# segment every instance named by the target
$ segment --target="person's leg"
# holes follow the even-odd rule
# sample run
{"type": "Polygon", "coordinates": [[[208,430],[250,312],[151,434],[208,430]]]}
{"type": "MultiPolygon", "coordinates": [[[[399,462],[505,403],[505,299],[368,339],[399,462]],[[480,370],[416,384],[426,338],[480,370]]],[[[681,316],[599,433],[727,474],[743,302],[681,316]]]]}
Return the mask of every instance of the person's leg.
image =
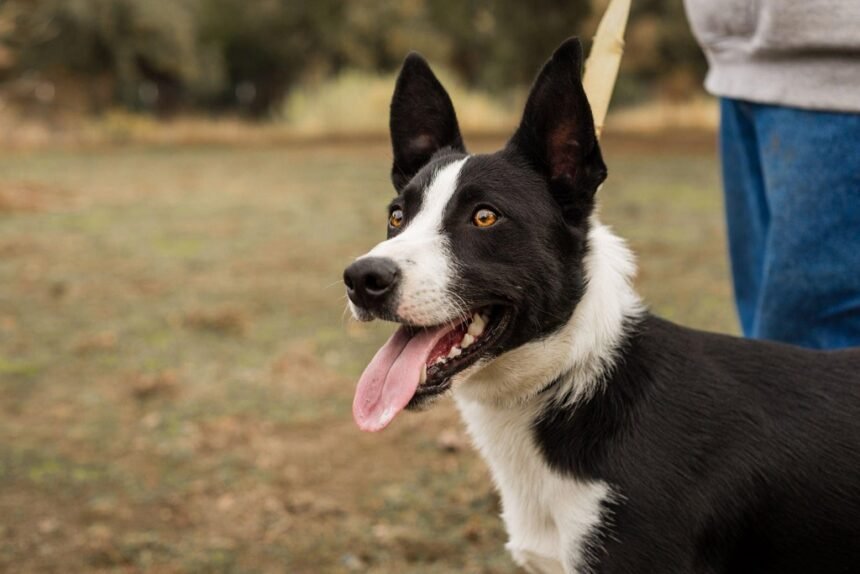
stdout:
{"type": "Polygon", "coordinates": [[[720,144],[729,250],[735,298],[743,333],[748,337],[754,332],[756,311],[760,295],[764,251],[769,217],[759,156],[759,145],[752,116],[752,108],[749,103],[730,99],[721,98],[720,144]]]}
{"type": "Polygon", "coordinates": [[[770,217],[762,287],[756,313],[753,337],[772,339],[818,348],[834,348],[860,345],[860,114],[829,113],[773,106],[755,106],[754,111],[770,217]]]}

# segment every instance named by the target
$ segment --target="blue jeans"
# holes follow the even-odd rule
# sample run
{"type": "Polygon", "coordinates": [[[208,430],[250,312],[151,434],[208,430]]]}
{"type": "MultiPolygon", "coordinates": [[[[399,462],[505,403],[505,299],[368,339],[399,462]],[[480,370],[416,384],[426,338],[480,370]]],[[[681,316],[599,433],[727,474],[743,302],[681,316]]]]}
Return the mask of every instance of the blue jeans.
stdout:
{"type": "Polygon", "coordinates": [[[730,256],[736,302],[744,334],[748,337],[777,340],[815,348],[836,348],[860,345],[860,114],[823,112],[721,99],[721,149],[730,256]]]}

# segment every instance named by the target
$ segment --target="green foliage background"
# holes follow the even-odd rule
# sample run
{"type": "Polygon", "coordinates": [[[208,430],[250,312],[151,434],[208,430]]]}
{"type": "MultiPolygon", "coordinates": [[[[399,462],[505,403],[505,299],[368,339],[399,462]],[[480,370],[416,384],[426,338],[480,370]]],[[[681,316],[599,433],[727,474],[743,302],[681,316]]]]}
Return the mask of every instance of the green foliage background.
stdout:
{"type": "MultiPolygon", "coordinates": [[[[574,34],[589,37],[606,0],[370,0],[354,1],[316,0],[310,3],[293,0],[8,0],[0,5],[0,48],[7,57],[0,65],[0,81],[12,82],[23,76],[73,78],[91,88],[85,97],[92,112],[118,105],[131,109],[167,112],[185,108],[213,110],[235,109],[259,118],[275,108],[296,83],[318,80],[349,68],[384,73],[396,68],[406,52],[414,48],[458,75],[467,84],[497,92],[528,84],[539,65],[562,39],[574,34]]],[[[688,31],[681,0],[635,0],[621,98],[635,101],[661,91],[672,95],[689,93],[696,85],[705,65],[688,31]]]]}

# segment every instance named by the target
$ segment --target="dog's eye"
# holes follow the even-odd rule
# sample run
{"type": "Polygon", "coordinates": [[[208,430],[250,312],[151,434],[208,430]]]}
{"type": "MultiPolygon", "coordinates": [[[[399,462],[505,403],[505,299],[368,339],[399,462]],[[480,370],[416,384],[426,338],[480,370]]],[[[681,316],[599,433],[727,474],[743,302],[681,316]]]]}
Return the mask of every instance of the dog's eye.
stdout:
{"type": "Polygon", "coordinates": [[[393,228],[400,228],[403,224],[403,211],[400,209],[394,209],[389,216],[389,226],[393,228]]]}
{"type": "Polygon", "coordinates": [[[485,228],[494,225],[498,219],[498,215],[490,209],[482,208],[477,210],[473,216],[473,221],[474,225],[481,228],[485,228]]]}

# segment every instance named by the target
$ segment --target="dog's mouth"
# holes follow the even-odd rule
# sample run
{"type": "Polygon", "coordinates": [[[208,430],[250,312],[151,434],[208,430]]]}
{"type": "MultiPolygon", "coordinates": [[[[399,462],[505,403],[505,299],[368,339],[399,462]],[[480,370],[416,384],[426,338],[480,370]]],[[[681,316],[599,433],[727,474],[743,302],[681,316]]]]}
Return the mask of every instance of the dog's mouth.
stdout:
{"type": "Polygon", "coordinates": [[[359,427],[366,431],[377,431],[387,426],[402,409],[417,407],[429,399],[448,391],[454,376],[475,364],[481,359],[492,355],[510,325],[513,314],[510,308],[498,304],[475,309],[468,318],[460,322],[430,327],[401,326],[376,354],[360,378],[353,404],[353,415],[359,427]]]}
{"type": "Polygon", "coordinates": [[[457,325],[445,334],[433,348],[422,371],[417,390],[407,408],[418,406],[425,399],[445,392],[450,386],[453,376],[471,366],[490,353],[505,331],[512,314],[507,308],[499,306],[490,306],[473,312],[470,318],[457,325]]]}

